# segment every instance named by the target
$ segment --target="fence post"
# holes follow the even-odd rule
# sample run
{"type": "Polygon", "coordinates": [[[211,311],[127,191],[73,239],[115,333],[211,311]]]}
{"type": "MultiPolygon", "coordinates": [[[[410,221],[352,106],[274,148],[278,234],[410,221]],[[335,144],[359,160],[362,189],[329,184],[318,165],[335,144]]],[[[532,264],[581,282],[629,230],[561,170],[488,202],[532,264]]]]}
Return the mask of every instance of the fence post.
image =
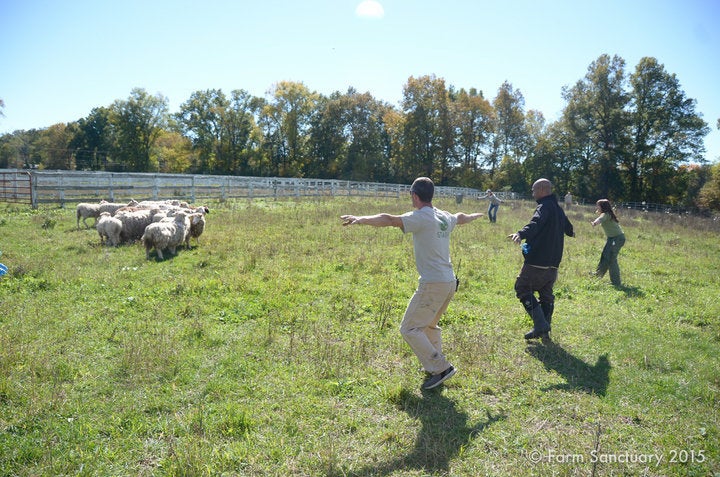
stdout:
{"type": "Polygon", "coordinates": [[[64,209],[65,203],[64,205],[65,197],[63,183],[63,176],[59,174],[59,191],[60,207],[64,209]]]}
{"type": "Polygon", "coordinates": [[[37,178],[36,174],[32,173],[28,173],[30,176],[31,201],[31,207],[36,210],[38,206],[37,185],[37,178]]]}
{"type": "Polygon", "coordinates": [[[113,202],[115,201],[114,194],[114,184],[113,180],[114,178],[114,174],[110,172],[109,183],[109,188],[108,193],[110,201],[113,202]]]}

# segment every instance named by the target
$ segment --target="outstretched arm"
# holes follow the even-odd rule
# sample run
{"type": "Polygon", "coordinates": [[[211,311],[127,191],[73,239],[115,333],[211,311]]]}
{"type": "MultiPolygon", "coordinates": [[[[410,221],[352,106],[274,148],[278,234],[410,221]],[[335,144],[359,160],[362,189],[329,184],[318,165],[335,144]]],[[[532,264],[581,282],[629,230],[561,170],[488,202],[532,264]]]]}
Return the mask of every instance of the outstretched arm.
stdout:
{"type": "Polygon", "coordinates": [[[455,214],[455,215],[457,219],[457,224],[460,225],[466,224],[475,220],[483,216],[483,214],[481,213],[474,213],[470,214],[460,213],[455,214]]]}
{"type": "Polygon", "coordinates": [[[369,225],[377,227],[382,227],[393,226],[403,229],[403,224],[401,216],[382,213],[371,216],[361,216],[359,217],[351,215],[344,215],[340,217],[343,221],[343,226],[354,225],[369,225]]]}

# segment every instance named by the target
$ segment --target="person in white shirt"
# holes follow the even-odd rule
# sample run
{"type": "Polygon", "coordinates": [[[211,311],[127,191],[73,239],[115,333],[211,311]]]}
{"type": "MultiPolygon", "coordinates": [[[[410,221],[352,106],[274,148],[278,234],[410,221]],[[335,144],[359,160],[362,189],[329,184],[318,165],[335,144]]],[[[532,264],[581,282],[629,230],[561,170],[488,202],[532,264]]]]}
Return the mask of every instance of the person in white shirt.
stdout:
{"type": "Polygon", "coordinates": [[[489,201],[488,211],[487,212],[490,222],[495,223],[497,217],[497,213],[499,206],[503,201],[496,196],[492,191],[493,190],[488,189],[483,197],[478,197],[478,200],[488,199],[489,201]]]}
{"type": "Polygon", "coordinates": [[[482,217],[481,213],[458,213],[454,214],[435,208],[432,204],[434,193],[434,185],[431,179],[419,176],[413,183],[410,190],[411,198],[414,210],[401,215],[393,215],[384,213],[368,216],[342,215],[343,225],[369,225],[377,227],[396,226],[405,233],[412,233],[416,266],[419,276],[419,284],[406,309],[400,328],[401,334],[419,360],[428,376],[422,386],[423,389],[433,389],[455,374],[456,368],[448,362],[442,351],[441,330],[438,325],[440,318],[446,310],[456,291],[459,283],[455,275],[450,257],[450,235],[456,225],[462,225],[482,217]]]}

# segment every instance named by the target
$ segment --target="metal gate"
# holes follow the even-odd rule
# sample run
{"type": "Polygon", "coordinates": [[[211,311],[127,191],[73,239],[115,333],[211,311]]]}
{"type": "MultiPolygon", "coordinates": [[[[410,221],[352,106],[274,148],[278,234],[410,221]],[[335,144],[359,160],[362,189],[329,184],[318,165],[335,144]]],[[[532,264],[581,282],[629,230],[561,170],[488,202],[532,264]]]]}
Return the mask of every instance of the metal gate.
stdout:
{"type": "Polygon", "coordinates": [[[25,171],[0,171],[0,202],[20,203],[34,205],[32,187],[32,177],[30,173],[25,171]]]}

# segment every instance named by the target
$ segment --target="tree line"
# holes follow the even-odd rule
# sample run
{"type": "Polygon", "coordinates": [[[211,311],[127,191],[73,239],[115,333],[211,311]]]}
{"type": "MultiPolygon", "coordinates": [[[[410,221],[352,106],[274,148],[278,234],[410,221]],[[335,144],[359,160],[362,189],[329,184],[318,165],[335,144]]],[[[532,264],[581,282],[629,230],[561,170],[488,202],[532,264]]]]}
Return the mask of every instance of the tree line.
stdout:
{"type": "Polygon", "coordinates": [[[618,201],[641,201],[720,209],[720,169],[705,161],[704,137],[711,131],[681,87],[678,79],[653,57],[642,58],[632,73],[627,74],[623,58],[602,54],[575,84],[561,89],[565,105],[558,120],[549,123],[539,111],[526,109],[523,94],[506,80],[491,100],[475,88],[456,88],[434,75],[408,78],[398,107],[352,89],[327,96],[316,93],[300,82],[279,82],[261,99],[241,89],[226,93],[219,89],[196,91],[172,114],[166,97],[136,87],[127,99],[93,109],[86,118],[41,129],[15,131],[0,137],[0,167],[182,173],[291,177],[406,183],[421,175],[431,177],[440,185],[526,192],[537,177],[549,177],[560,191],[590,200],[605,197],[618,201]]]}

